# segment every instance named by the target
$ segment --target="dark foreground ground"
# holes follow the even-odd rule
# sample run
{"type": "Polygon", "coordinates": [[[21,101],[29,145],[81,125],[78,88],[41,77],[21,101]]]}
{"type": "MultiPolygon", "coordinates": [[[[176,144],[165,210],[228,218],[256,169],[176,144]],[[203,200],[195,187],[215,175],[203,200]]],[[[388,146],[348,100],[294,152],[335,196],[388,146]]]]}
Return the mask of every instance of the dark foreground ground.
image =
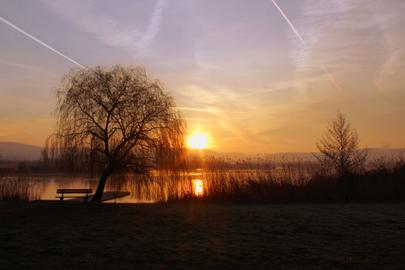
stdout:
{"type": "Polygon", "coordinates": [[[97,204],[37,202],[32,203],[0,202],[0,269],[92,269],[193,268],[252,269],[256,268],[271,269],[405,269],[405,204],[304,205],[189,204],[149,205],[97,204]]]}

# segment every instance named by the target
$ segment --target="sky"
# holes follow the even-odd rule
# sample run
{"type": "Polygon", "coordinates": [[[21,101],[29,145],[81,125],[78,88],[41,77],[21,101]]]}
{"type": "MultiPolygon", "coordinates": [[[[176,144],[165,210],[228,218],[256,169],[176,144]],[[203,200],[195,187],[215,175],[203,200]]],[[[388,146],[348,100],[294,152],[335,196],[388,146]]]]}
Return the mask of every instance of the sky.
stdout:
{"type": "Polygon", "coordinates": [[[357,131],[363,147],[405,147],[405,30],[405,1],[401,0],[220,0],[119,0],[115,1],[91,0],[0,0],[0,141],[12,141],[42,146],[55,127],[54,111],[56,100],[55,92],[63,75],[71,69],[86,66],[141,65],[145,67],[150,77],[161,81],[174,98],[191,132],[198,130],[209,134],[211,149],[223,152],[261,153],[314,151],[316,142],[338,110],[343,112],[357,131]]]}

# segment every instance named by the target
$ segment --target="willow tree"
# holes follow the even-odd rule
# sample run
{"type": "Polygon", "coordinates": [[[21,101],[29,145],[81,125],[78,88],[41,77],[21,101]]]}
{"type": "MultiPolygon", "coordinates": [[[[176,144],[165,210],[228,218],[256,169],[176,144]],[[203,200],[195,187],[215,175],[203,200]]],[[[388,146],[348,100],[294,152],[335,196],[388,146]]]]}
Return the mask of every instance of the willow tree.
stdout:
{"type": "MultiPolygon", "coordinates": [[[[61,87],[57,90],[57,139],[60,143],[63,154],[63,149],[90,149],[101,157],[103,167],[93,201],[100,201],[108,178],[112,174],[119,171],[152,167],[158,153],[171,151],[172,154],[182,148],[183,142],[184,124],[172,98],[164,89],[159,81],[149,79],[144,69],[139,67],[129,67],[115,66],[109,69],[98,67],[73,70],[63,78],[61,87]]],[[[174,158],[177,155],[168,155],[174,158]]]]}
{"type": "Polygon", "coordinates": [[[352,173],[359,169],[364,165],[367,155],[367,150],[359,148],[359,138],[357,132],[353,130],[350,124],[342,113],[338,111],[335,119],[328,126],[325,134],[321,138],[317,144],[318,149],[321,154],[318,158],[324,166],[332,167],[339,177],[342,178],[348,173],[352,173]]]}

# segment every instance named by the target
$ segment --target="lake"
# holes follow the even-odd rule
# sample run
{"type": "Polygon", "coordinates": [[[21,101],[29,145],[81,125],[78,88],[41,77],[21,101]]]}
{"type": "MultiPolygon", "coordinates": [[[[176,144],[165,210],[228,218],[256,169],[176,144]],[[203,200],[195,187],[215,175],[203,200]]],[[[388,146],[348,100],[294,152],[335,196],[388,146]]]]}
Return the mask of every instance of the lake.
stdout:
{"type": "MultiPolygon", "coordinates": [[[[294,168],[286,167],[284,168],[276,168],[269,170],[251,170],[247,169],[241,170],[200,170],[177,173],[167,172],[150,172],[146,174],[133,174],[117,175],[109,178],[104,191],[109,191],[130,192],[129,196],[109,201],[109,202],[126,203],[150,203],[191,198],[197,198],[209,195],[217,195],[220,197],[225,197],[229,194],[235,194],[246,189],[248,187],[253,188],[257,187],[256,183],[267,185],[276,185],[281,182],[297,185],[301,185],[310,179],[312,173],[294,168]]],[[[98,176],[83,175],[79,176],[53,175],[29,175],[19,176],[13,175],[11,176],[0,176],[0,200],[14,199],[33,200],[57,200],[56,195],[56,190],[60,188],[72,189],[85,188],[95,191],[98,183],[98,176]]]]}
{"type": "MultiPolygon", "coordinates": [[[[129,196],[124,197],[108,201],[108,202],[125,203],[152,203],[162,201],[166,201],[170,198],[189,196],[200,196],[204,194],[204,185],[205,181],[201,178],[202,174],[197,172],[178,175],[169,174],[163,175],[152,175],[130,174],[112,177],[108,180],[104,191],[119,191],[130,192],[129,196]]],[[[19,195],[28,200],[58,200],[56,190],[60,188],[70,189],[71,188],[89,188],[95,191],[98,183],[98,176],[78,176],[44,175],[35,175],[33,176],[0,176],[0,199],[7,199],[19,195]]]]}

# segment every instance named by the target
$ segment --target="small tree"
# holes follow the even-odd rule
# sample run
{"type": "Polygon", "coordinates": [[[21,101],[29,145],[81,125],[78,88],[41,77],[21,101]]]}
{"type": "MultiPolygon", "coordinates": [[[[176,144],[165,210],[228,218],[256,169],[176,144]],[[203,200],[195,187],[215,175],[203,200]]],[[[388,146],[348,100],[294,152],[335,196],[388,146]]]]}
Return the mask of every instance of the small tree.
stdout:
{"type": "MultiPolygon", "coordinates": [[[[172,99],[164,90],[159,82],[148,79],[145,70],[141,68],[115,66],[110,69],[98,67],[71,71],[64,78],[61,86],[57,93],[57,139],[60,151],[59,155],[69,155],[74,151],[97,153],[103,163],[103,169],[93,200],[100,201],[108,178],[114,172],[131,169],[136,170],[153,167],[156,154],[163,149],[172,153],[182,149],[184,125],[172,99]]],[[[167,155],[175,159],[177,155],[167,155]]]]}
{"type": "Polygon", "coordinates": [[[363,166],[367,157],[367,150],[363,150],[359,149],[359,140],[357,132],[352,129],[345,116],[339,111],[338,111],[335,119],[329,125],[325,134],[321,138],[317,144],[317,147],[321,154],[318,158],[324,166],[332,167],[340,178],[342,178],[349,173],[355,172],[363,166]]]}

